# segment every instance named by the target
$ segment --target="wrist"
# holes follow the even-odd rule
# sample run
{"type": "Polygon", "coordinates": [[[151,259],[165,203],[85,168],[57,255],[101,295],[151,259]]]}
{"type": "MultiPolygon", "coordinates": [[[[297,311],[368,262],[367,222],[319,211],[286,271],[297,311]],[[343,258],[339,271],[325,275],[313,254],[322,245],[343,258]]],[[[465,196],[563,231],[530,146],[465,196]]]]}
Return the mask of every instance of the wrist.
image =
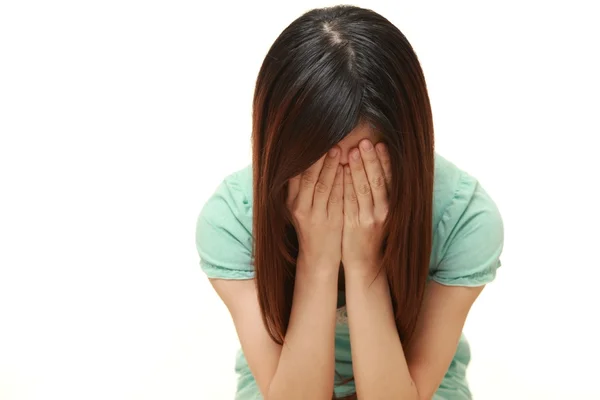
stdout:
{"type": "Polygon", "coordinates": [[[373,263],[364,263],[351,264],[349,265],[344,264],[344,274],[346,283],[365,283],[369,285],[375,282],[383,281],[383,282],[387,283],[387,275],[385,270],[380,265],[376,265],[373,263]]]}
{"type": "Polygon", "coordinates": [[[387,274],[385,270],[381,269],[370,273],[366,273],[358,271],[357,272],[345,274],[345,279],[346,299],[349,309],[351,308],[350,303],[355,304],[351,307],[356,308],[356,302],[373,301],[379,301],[383,300],[386,304],[391,300],[391,296],[387,274]]]}
{"type": "Polygon", "coordinates": [[[299,253],[297,260],[296,267],[296,276],[301,275],[307,276],[316,279],[331,279],[335,278],[337,282],[339,272],[340,262],[336,261],[311,257],[299,253]]]}

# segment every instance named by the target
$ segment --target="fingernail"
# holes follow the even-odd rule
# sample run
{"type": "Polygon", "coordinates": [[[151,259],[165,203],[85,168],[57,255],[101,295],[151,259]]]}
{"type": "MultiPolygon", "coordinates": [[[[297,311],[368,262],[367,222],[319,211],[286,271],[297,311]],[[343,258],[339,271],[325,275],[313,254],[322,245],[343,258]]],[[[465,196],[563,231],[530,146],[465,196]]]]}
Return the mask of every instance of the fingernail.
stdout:
{"type": "Polygon", "coordinates": [[[358,160],[360,155],[358,150],[353,150],[351,155],[352,159],[354,159],[356,161],[358,160]]]}
{"type": "Polygon", "coordinates": [[[329,153],[327,154],[332,158],[336,156],[338,152],[337,148],[333,147],[335,148],[330,149],[329,153]]]}
{"type": "Polygon", "coordinates": [[[363,140],[361,143],[361,148],[362,146],[363,150],[369,151],[372,150],[373,147],[371,142],[368,140],[363,140]]]}
{"type": "Polygon", "coordinates": [[[383,143],[379,143],[377,146],[377,151],[378,149],[381,153],[385,153],[386,151],[386,147],[383,143]]]}

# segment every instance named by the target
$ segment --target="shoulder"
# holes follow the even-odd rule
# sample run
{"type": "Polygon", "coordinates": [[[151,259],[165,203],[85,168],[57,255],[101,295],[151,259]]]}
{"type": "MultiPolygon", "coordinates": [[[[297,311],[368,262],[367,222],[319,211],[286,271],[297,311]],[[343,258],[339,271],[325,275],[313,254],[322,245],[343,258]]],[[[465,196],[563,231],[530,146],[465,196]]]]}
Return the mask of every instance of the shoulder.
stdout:
{"type": "Polygon", "coordinates": [[[454,201],[457,194],[463,194],[464,191],[469,189],[464,181],[468,178],[468,174],[446,158],[435,152],[434,184],[433,193],[433,212],[434,228],[448,210],[454,201]]]}
{"type": "Polygon", "coordinates": [[[198,219],[204,219],[227,227],[227,224],[237,222],[249,231],[251,231],[252,221],[252,176],[251,166],[235,171],[224,177],[203,206],[198,219]]]}
{"type": "Polygon", "coordinates": [[[251,278],[253,274],[251,258],[252,250],[252,176],[251,166],[247,166],[224,177],[203,206],[198,216],[196,226],[196,245],[200,260],[200,265],[210,278],[241,279],[251,278]]]}
{"type": "Polygon", "coordinates": [[[472,286],[484,284],[494,279],[496,270],[500,265],[500,255],[503,249],[504,231],[503,222],[498,206],[476,178],[436,153],[434,193],[432,265],[430,271],[433,277],[441,283],[472,286]]]}

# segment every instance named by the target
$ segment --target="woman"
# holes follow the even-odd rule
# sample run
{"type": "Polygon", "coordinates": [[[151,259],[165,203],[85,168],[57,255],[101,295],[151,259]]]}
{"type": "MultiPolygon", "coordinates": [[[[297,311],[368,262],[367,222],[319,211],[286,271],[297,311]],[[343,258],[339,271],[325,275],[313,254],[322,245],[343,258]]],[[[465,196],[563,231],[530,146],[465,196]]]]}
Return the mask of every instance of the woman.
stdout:
{"type": "Polygon", "coordinates": [[[285,29],[270,49],[258,75],[253,106],[253,164],[226,177],[204,206],[198,219],[196,241],[202,267],[232,316],[242,346],[235,363],[239,377],[236,399],[336,399],[471,399],[465,375],[471,352],[461,331],[470,308],[486,284],[494,279],[503,245],[503,223],[497,207],[475,179],[434,152],[432,115],[424,77],[415,53],[403,34],[385,18],[370,10],[349,6],[309,10],[285,29]]]}

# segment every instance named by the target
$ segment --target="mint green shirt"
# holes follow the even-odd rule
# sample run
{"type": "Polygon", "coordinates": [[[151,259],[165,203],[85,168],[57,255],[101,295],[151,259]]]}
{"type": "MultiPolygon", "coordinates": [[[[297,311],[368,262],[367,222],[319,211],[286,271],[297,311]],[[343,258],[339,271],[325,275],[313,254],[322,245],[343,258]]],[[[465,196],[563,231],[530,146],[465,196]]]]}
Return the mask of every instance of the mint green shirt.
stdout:
{"type": "MultiPolygon", "coordinates": [[[[479,286],[491,282],[495,277],[497,268],[501,266],[500,257],[503,246],[503,221],[496,205],[477,180],[436,153],[433,201],[433,239],[428,278],[445,285],[462,286],[479,286]]],[[[252,170],[250,165],[227,176],[204,205],[197,220],[196,243],[202,269],[209,278],[236,279],[250,279],[255,277],[251,258],[252,246],[252,170]]],[[[466,338],[462,335],[452,362],[433,400],[455,400],[472,399],[465,376],[470,359],[470,349],[466,338]]],[[[348,323],[344,305],[337,310],[336,334],[335,343],[336,369],[343,379],[352,376],[352,365],[348,323]]],[[[236,400],[257,400],[262,398],[241,348],[237,354],[235,367],[238,377],[236,400]]],[[[355,392],[354,381],[342,385],[336,376],[335,395],[341,397],[355,392]]]]}

